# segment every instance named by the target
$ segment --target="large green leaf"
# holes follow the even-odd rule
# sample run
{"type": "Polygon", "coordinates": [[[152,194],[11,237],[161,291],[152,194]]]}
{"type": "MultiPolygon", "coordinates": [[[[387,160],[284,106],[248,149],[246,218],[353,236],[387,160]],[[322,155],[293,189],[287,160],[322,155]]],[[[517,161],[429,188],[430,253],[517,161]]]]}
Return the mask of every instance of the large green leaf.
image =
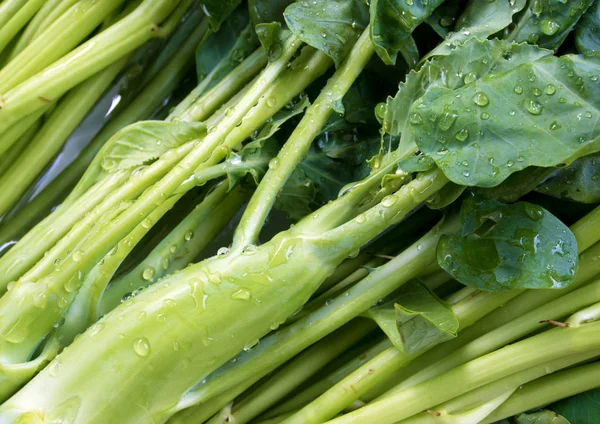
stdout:
{"type": "Polygon", "coordinates": [[[471,195],[464,202],[461,210],[462,228],[456,235],[443,235],[437,247],[437,258],[439,265],[461,283],[487,291],[502,291],[529,288],[564,288],[573,280],[578,265],[577,244],[574,236],[564,224],[549,212],[539,206],[525,202],[506,205],[493,200],[471,195]]]}
{"type": "Polygon", "coordinates": [[[524,413],[520,414],[515,417],[515,424],[572,424],[564,417],[554,412],[547,410],[531,413],[524,413]]]}
{"type": "Polygon", "coordinates": [[[418,281],[410,281],[395,292],[383,304],[375,306],[366,311],[363,315],[374,320],[398,350],[402,351],[407,355],[412,355],[423,352],[436,345],[456,337],[459,323],[449,306],[418,281]]]}
{"type": "Polygon", "coordinates": [[[241,0],[203,0],[201,4],[202,9],[209,19],[210,24],[214,31],[218,31],[221,25],[237,7],[241,2],[241,0]]]}
{"type": "Polygon", "coordinates": [[[555,50],[560,46],[569,33],[575,26],[581,17],[594,0],[580,0],[574,1],[552,0],[529,0],[528,5],[517,18],[516,26],[509,35],[509,38],[515,41],[525,41],[546,48],[555,50]]]}
{"type": "Polygon", "coordinates": [[[579,51],[583,53],[600,50],[600,2],[595,1],[578,23],[575,34],[575,42],[579,51]]]}
{"type": "Polygon", "coordinates": [[[333,59],[337,67],[350,50],[368,23],[368,9],[363,0],[313,0],[293,3],[286,8],[284,15],[287,25],[296,36],[306,43],[322,51],[333,59]]]}
{"type": "Polygon", "coordinates": [[[550,408],[563,416],[568,420],[570,424],[596,424],[600,415],[600,389],[594,389],[557,402],[551,405],[550,408]]]}
{"type": "Polygon", "coordinates": [[[444,38],[452,31],[459,15],[462,11],[465,0],[447,0],[435,9],[431,15],[426,18],[425,22],[439,35],[444,38]]]}
{"type": "Polygon", "coordinates": [[[537,188],[538,192],[560,198],[567,199],[583,203],[600,203],[600,154],[592,154],[579,159],[567,168],[561,169],[537,188]]]}
{"type": "MultiPolygon", "coordinates": [[[[395,64],[398,52],[415,49],[411,34],[418,25],[425,21],[444,0],[372,0],[370,4],[370,15],[371,35],[375,50],[382,60],[387,64],[395,64]]],[[[416,64],[404,53],[405,58],[411,67],[416,64]]]]}
{"type": "Polygon", "coordinates": [[[232,70],[243,60],[257,48],[258,42],[253,30],[248,24],[249,20],[247,12],[244,7],[240,7],[234,12],[230,18],[225,21],[218,32],[211,34],[203,44],[198,49],[196,55],[196,64],[198,79],[201,80],[205,78],[210,74],[211,81],[205,89],[205,92],[215,85],[232,70]]]}
{"type": "Polygon", "coordinates": [[[500,184],[496,186],[487,188],[475,188],[475,192],[505,203],[512,203],[518,200],[523,196],[533,191],[546,179],[555,171],[555,168],[541,168],[532,166],[512,174],[500,184]]]}
{"type": "Polygon", "coordinates": [[[525,6],[526,0],[471,0],[469,4],[457,21],[454,32],[448,35],[448,37],[428,54],[427,57],[449,54],[455,47],[469,38],[476,37],[483,40],[503,30],[513,23],[513,15],[519,12],[525,6]]]}
{"type": "Polygon", "coordinates": [[[458,184],[487,187],[497,185],[511,174],[532,165],[546,167],[572,162],[579,157],[600,150],[600,84],[596,83],[600,70],[600,54],[583,56],[546,57],[517,67],[506,72],[500,70],[457,89],[433,87],[410,108],[412,129],[420,150],[431,156],[449,179],[458,184]]]}
{"type": "Polygon", "coordinates": [[[405,81],[399,85],[399,90],[395,97],[388,97],[383,118],[383,130],[387,133],[394,135],[402,135],[400,146],[401,151],[405,152],[411,150],[415,143],[413,129],[415,125],[427,124],[431,125],[432,115],[425,116],[421,113],[411,113],[411,105],[433,87],[441,87],[451,89],[456,89],[472,83],[492,72],[495,74],[508,71],[522,64],[550,55],[550,51],[525,44],[514,44],[497,40],[479,40],[475,38],[471,38],[446,55],[437,56],[424,63],[418,72],[413,71],[408,74],[405,81]]]}
{"type": "Polygon", "coordinates": [[[279,22],[283,23],[283,13],[287,6],[293,2],[293,0],[248,0],[248,8],[253,25],[255,26],[262,23],[279,22]]]}

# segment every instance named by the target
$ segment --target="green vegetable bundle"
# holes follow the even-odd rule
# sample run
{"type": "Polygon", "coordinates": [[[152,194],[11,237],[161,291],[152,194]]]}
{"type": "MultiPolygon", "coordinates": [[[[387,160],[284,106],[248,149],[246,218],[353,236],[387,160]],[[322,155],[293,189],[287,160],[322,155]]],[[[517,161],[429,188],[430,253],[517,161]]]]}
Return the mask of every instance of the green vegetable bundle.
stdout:
{"type": "Polygon", "coordinates": [[[600,2],[592,0],[314,0],[310,1],[82,0],[5,0],[0,6],[0,236],[0,423],[325,423],[391,423],[595,422],[600,374],[600,80],[600,2]]]}

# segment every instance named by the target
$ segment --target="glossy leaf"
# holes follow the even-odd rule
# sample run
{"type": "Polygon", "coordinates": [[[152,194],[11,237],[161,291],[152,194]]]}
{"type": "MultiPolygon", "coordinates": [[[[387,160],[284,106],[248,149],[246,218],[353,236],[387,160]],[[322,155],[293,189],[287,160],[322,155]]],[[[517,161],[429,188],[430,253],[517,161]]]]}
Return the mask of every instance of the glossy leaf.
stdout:
{"type": "Polygon", "coordinates": [[[556,170],[553,168],[541,168],[532,166],[512,174],[500,184],[496,186],[487,188],[475,188],[475,192],[487,197],[506,203],[513,203],[523,196],[533,191],[556,170]]]}
{"type": "Polygon", "coordinates": [[[600,154],[593,154],[579,159],[567,168],[560,169],[556,172],[547,180],[537,188],[538,192],[559,198],[571,200],[578,202],[591,204],[600,203],[600,154]]]}
{"type": "Polygon", "coordinates": [[[253,25],[255,26],[262,23],[279,22],[283,23],[283,13],[287,6],[293,2],[293,0],[248,0],[248,8],[253,25]]]}
{"type": "Polygon", "coordinates": [[[429,53],[426,57],[449,54],[454,48],[468,39],[474,37],[484,40],[508,27],[513,21],[513,15],[522,10],[526,3],[526,0],[516,0],[512,1],[500,0],[471,0],[468,5],[459,18],[455,26],[455,32],[449,34],[447,38],[429,53]]]}
{"type": "Polygon", "coordinates": [[[287,7],[284,14],[285,20],[291,31],[304,42],[322,51],[333,59],[337,67],[350,50],[368,23],[368,8],[362,0],[313,0],[304,2],[296,2],[287,7]]]}
{"type": "Polygon", "coordinates": [[[559,0],[530,0],[526,9],[524,9],[518,17],[514,29],[509,35],[509,39],[516,41],[525,41],[546,48],[555,50],[562,44],[564,40],[594,0],[561,1],[559,0]]]}
{"type": "Polygon", "coordinates": [[[471,195],[464,202],[461,210],[462,228],[456,235],[443,235],[437,247],[437,259],[440,266],[457,280],[465,285],[488,291],[502,291],[529,288],[560,288],[568,286],[576,273],[578,262],[576,238],[565,225],[548,211],[539,206],[525,202],[506,205],[493,200],[471,195]]]}
{"type": "Polygon", "coordinates": [[[600,389],[594,389],[562,400],[555,403],[550,406],[552,410],[566,418],[570,424],[595,424],[600,416],[600,389]]]}
{"type": "Polygon", "coordinates": [[[417,72],[413,71],[408,74],[405,81],[400,83],[398,91],[394,98],[388,97],[382,120],[383,129],[386,133],[394,135],[401,135],[400,150],[405,153],[414,149],[415,137],[413,133],[415,128],[422,125],[429,131],[429,126],[434,125],[431,121],[433,115],[411,112],[412,105],[431,88],[438,87],[456,89],[472,83],[492,72],[496,73],[505,72],[525,63],[550,55],[550,51],[525,44],[513,44],[498,40],[482,41],[475,38],[471,38],[453,50],[450,54],[434,57],[425,63],[417,72]]]}
{"type": "Polygon", "coordinates": [[[286,29],[282,28],[281,24],[277,22],[271,23],[263,23],[256,26],[255,31],[262,46],[266,52],[268,52],[270,58],[276,59],[281,54],[281,42],[288,38],[290,35],[290,31],[286,29]]]}
{"type": "Polygon", "coordinates": [[[436,345],[455,337],[458,330],[459,323],[449,306],[442,301],[423,285],[417,281],[411,281],[400,288],[384,303],[371,308],[362,315],[366,317],[373,319],[387,336],[397,349],[409,355],[425,351],[436,345]]]}
{"type": "Polygon", "coordinates": [[[593,51],[600,51],[600,2],[596,1],[590,7],[578,23],[575,34],[575,42],[578,49],[581,53],[585,53],[593,51]]]}
{"type": "Polygon", "coordinates": [[[569,422],[566,418],[554,412],[547,410],[531,413],[524,413],[520,414],[515,417],[515,424],[574,424],[569,422]]]}
{"type": "MultiPolygon", "coordinates": [[[[423,22],[444,0],[372,0],[370,4],[370,15],[371,35],[375,49],[380,58],[387,64],[394,64],[398,53],[406,49],[413,50],[411,44],[415,44],[411,38],[411,34],[417,26],[423,22]]],[[[408,63],[412,66],[416,64],[409,58],[408,63]]]]}
{"type": "Polygon", "coordinates": [[[224,22],[219,31],[209,36],[205,42],[201,45],[196,54],[196,67],[199,81],[210,75],[211,81],[205,90],[208,90],[215,85],[241,62],[255,50],[258,45],[258,41],[255,36],[252,28],[248,25],[249,21],[248,15],[244,8],[240,7],[233,13],[231,17],[224,22]]]}
{"type": "Polygon", "coordinates": [[[454,27],[458,17],[462,10],[465,0],[447,0],[435,9],[431,15],[427,17],[425,21],[440,37],[445,38],[454,27]]]}
{"type": "Polygon", "coordinates": [[[431,156],[451,181],[462,185],[487,187],[497,185],[511,174],[530,166],[550,167],[569,162],[600,149],[600,126],[596,125],[600,117],[600,85],[595,80],[600,70],[600,56],[568,56],[559,57],[551,56],[524,64],[505,72],[499,69],[492,74],[457,89],[433,87],[410,108],[412,128],[420,150],[431,156]]]}
{"type": "Polygon", "coordinates": [[[218,31],[222,24],[236,8],[241,2],[241,0],[203,0],[201,4],[202,9],[209,19],[211,26],[214,31],[218,31]]]}

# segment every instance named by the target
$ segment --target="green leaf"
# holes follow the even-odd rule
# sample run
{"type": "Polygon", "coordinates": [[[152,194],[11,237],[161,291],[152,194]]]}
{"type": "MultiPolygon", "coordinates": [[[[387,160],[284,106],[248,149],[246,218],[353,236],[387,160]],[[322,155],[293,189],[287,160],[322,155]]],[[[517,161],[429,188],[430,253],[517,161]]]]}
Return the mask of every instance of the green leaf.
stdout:
{"type": "Polygon", "coordinates": [[[564,40],[594,0],[565,1],[555,0],[530,0],[526,9],[517,17],[517,21],[515,27],[508,37],[512,40],[517,41],[525,41],[546,48],[555,50],[562,44],[564,40]]]}
{"type": "Polygon", "coordinates": [[[570,424],[596,424],[600,415],[600,389],[595,389],[561,400],[549,406],[555,411],[568,419],[570,424]]]}
{"type": "Polygon", "coordinates": [[[371,308],[362,315],[373,319],[394,345],[399,350],[407,355],[424,352],[434,346],[455,337],[458,330],[459,323],[449,306],[442,301],[423,285],[415,280],[404,285],[393,294],[382,304],[371,308]]]}
{"type": "Polygon", "coordinates": [[[350,50],[368,23],[368,8],[362,0],[314,0],[291,3],[286,9],[284,15],[287,25],[296,36],[306,43],[322,51],[333,59],[336,66],[338,66],[350,50]]]}
{"type": "Polygon", "coordinates": [[[444,0],[372,0],[370,4],[370,14],[371,36],[376,51],[380,58],[387,64],[395,64],[397,54],[402,51],[413,51],[413,55],[404,55],[409,65],[414,67],[414,41],[411,36],[414,29],[433,13],[433,12],[444,0]]]}
{"type": "Polygon", "coordinates": [[[437,249],[437,260],[439,265],[461,283],[487,291],[501,291],[530,288],[563,288],[570,284],[576,272],[578,264],[577,245],[574,235],[562,222],[542,207],[525,202],[506,205],[493,200],[472,195],[465,200],[461,209],[462,229],[456,235],[445,235],[440,239],[437,249]]]}
{"type": "Polygon", "coordinates": [[[573,424],[566,419],[562,416],[548,410],[532,413],[523,413],[516,416],[515,419],[516,424],[573,424]]]}
{"type": "Polygon", "coordinates": [[[203,0],[201,4],[202,9],[208,18],[213,31],[218,31],[223,23],[242,1],[240,0],[203,0]]]}
{"type": "Polygon", "coordinates": [[[579,159],[568,167],[557,171],[554,175],[539,186],[536,191],[555,197],[565,199],[571,200],[582,203],[587,203],[591,204],[600,203],[600,154],[592,154],[579,159]]]}
{"type": "Polygon", "coordinates": [[[468,39],[475,37],[483,40],[503,30],[513,23],[513,15],[523,9],[527,0],[516,0],[512,1],[500,0],[472,0],[459,18],[455,26],[456,30],[447,37],[445,41],[432,50],[426,57],[449,54],[454,48],[468,39]]]}
{"type": "Polygon", "coordinates": [[[578,23],[575,33],[575,42],[578,49],[581,53],[585,53],[593,51],[600,51],[600,2],[595,1],[590,7],[578,23]]]}
{"type": "Polygon", "coordinates": [[[118,132],[106,142],[87,169],[76,187],[79,192],[84,191],[106,175],[121,170],[136,168],[151,162],[170,149],[178,147],[188,142],[202,137],[206,132],[206,126],[202,123],[179,122],[173,121],[140,121],[126,127],[118,132]]]}
{"type": "Polygon", "coordinates": [[[263,23],[256,26],[255,31],[262,46],[266,52],[268,52],[270,58],[275,59],[281,54],[281,43],[290,36],[290,32],[286,29],[282,28],[281,24],[277,22],[271,23],[263,23]]]}
{"type": "Polygon", "coordinates": [[[256,49],[258,42],[249,23],[248,15],[244,7],[239,7],[232,15],[229,19],[225,21],[219,31],[210,35],[205,42],[201,44],[196,54],[196,67],[199,81],[210,75],[211,80],[205,91],[210,89],[256,49]]]}
{"type": "Polygon", "coordinates": [[[283,23],[283,13],[287,6],[293,2],[293,0],[248,0],[248,9],[250,13],[250,17],[254,26],[263,23],[278,22],[283,23]]]}
{"type": "Polygon", "coordinates": [[[596,124],[600,118],[600,85],[595,80],[600,70],[600,55],[549,57],[523,64],[504,73],[500,68],[492,74],[457,89],[433,87],[410,108],[411,123],[420,151],[432,157],[450,180],[460,185],[489,187],[499,184],[511,174],[530,166],[548,167],[570,163],[579,157],[600,150],[600,126],[596,124]]]}
{"type": "Polygon", "coordinates": [[[292,174],[278,195],[274,207],[287,215],[290,220],[294,221],[298,221],[311,213],[315,209],[312,207],[315,199],[317,190],[311,180],[304,173],[301,169],[296,169],[292,174]]]}
{"type": "Polygon", "coordinates": [[[438,298],[424,286],[418,283],[409,284],[400,289],[399,300],[395,305],[397,316],[398,331],[403,342],[404,352],[409,355],[427,350],[436,345],[456,337],[459,326],[459,322],[449,306],[438,298]]]}
{"type": "Polygon", "coordinates": [[[435,9],[431,15],[427,17],[425,21],[440,37],[445,38],[453,28],[462,9],[463,8],[464,0],[447,0],[435,9]]]}
{"type": "Polygon", "coordinates": [[[458,199],[466,189],[466,187],[451,183],[449,183],[425,202],[427,206],[432,209],[440,209],[444,208],[448,206],[458,199]]]}
{"type": "Polygon", "coordinates": [[[229,184],[229,189],[231,189],[243,178],[247,175],[251,176],[257,185],[268,168],[269,162],[277,155],[278,151],[276,143],[272,142],[267,142],[260,148],[245,147],[239,152],[232,152],[220,166],[226,174],[229,184]]]}
{"type": "MultiPolygon", "coordinates": [[[[402,152],[412,151],[415,141],[414,128],[418,125],[423,125],[430,132],[431,119],[436,116],[410,111],[413,104],[429,90],[436,86],[451,89],[456,89],[472,83],[492,72],[496,73],[505,72],[525,63],[550,55],[550,51],[525,44],[514,44],[497,40],[484,41],[472,38],[457,47],[450,54],[435,57],[423,64],[419,71],[413,71],[408,74],[405,81],[399,85],[399,89],[395,97],[388,97],[382,120],[383,129],[386,133],[394,135],[401,135],[400,148],[402,152]]],[[[453,115],[447,115],[444,119],[452,119],[453,115]]]]}
{"type": "Polygon", "coordinates": [[[555,168],[541,168],[532,166],[512,174],[500,184],[496,186],[487,188],[475,188],[474,191],[479,194],[506,203],[513,203],[523,196],[533,191],[551,174],[555,171],[555,168]]]}

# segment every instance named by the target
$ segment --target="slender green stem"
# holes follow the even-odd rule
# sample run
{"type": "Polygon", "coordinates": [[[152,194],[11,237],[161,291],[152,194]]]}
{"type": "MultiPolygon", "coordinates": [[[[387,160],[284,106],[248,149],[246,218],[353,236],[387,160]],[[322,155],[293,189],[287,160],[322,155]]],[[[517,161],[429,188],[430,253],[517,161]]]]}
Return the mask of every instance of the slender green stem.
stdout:
{"type": "Polygon", "coordinates": [[[329,80],[315,101],[306,111],[303,118],[272,163],[248,205],[234,235],[233,248],[240,248],[257,243],[260,231],[276,199],[273,193],[278,193],[299,163],[307,153],[313,140],[318,134],[333,110],[334,104],[345,95],[371,57],[374,51],[368,27],[363,33],[336,72],[329,80]]]}
{"type": "Polygon", "coordinates": [[[576,236],[579,252],[585,251],[599,240],[598,230],[600,223],[600,205],[587,214],[570,227],[575,236],[576,236]]]}
{"type": "MultiPolygon", "coordinates": [[[[210,95],[202,96],[201,101],[194,102],[191,107],[180,113],[177,107],[167,119],[178,119],[186,121],[198,121],[211,114],[228,99],[237,92],[240,88],[254,77],[264,66],[267,62],[267,54],[263,48],[259,48],[247,58],[221,81],[214,87],[210,91],[210,95]]],[[[188,96],[193,95],[198,97],[197,90],[188,96]]]]}
{"type": "Polygon", "coordinates": [[[576,354],[589,352],[597,355],[600,348],[600,323],[592,323],[580,327],[554,329],[513,344],[460,366],[411,388],[377,401],[355,411],[330,421],[332,423],[394,423],[407,418],[424,410],[504,377],[553,360],[576,354]]]}
{"type": "Polygon", "coordinates": [[[482,424],[490,424],[525,411],[532,410],[565,398],[596,388],[600,386],[600,362],[594,362],[590,364],[583,365],[543,377],[525,385],[513,394],[509,399],[482,421],[482,424]]]}
{"type": "Polygon", "coordinates": [[[7,152],[0,156],[0,179],[18,158],[21,153],[25,150],[38,131],[42,124],[42,120],[38,118],[12,146],[7,152]]]}
{"type": "Polygon", "coordinates": [[[593,350],[588,352],[571,355],[540,364],[505,377],[479,388],[466,393],[451,400],[441,405],[433,406],[426,412],[421,412],[396,424],[434,424],[443,421],[465,424],[479,424],[483,421],[514,394],[518,392],[523,385],[539,378],[598,356],[600,350],[593,350]]]}
{"type": "MultiPolygon", "coordinates": [[[[0,72],[0,93],[6,93],[44,68],[62,57],[74,48],[122,4],[125,0],[83,0],[62,15],[33,42],[3,68],[0,72]]],[[[50,99],[56,97],[46,97],[50,99]]]]}
{"type": "Polygon", "coordinates": [[[34,38],[52,23],[70,7],[79,0],[47,0],[33,17],[19,38],[17,42],[10,52],[9,59],[10,60],[14,59],[34,38]]]}
{"type": "Polygon", "coordinates": [[[96,103],[127,62],[127,57],[124,57],[82,83],[69,92],[58,104],[37,134],[0,180],[0,190],[3,194],[0,200],[0,215],[4,215],[7,211],[22,195],[48,163],[58,152],[70,135],[96,103]]]}
{"type": "Polygon", "coordinates": [[[50,110],[50,105],[48,105],[36,111],[23,118],[4,133],[0,134],[0,154],[3,154],[11,148],[35,122],[43,116],[46,112],[50,110]]]}
{"type": "Polygon", "coordinates": [[[231,219],[239,209],[246,197],[245,193],[238,188],[228,193],[228,185],[224,183],[211,193],[160,242],[144,260],[139,263],[135,268],[113,282],[103,295],[97,313],[94,309],[94,317],[97,318],[107,313],[121,303],[124,296],[149,285],[166,275],[183,268],[193,261],[204,248],[231,219]]]}
{"type": "Polygon", "coordinates": [[[8,23],[0,26],[0,52],[2,52],[10,42],[29,21],[36,12],[42,7],[46,0],[30,0],[12,17],[8,23]]]}
{"type": "MultiPolygon", "coordinates": [[[[124,56],[155,36],[162,35],[157,26],[173,11],[181,0],[145,0],[137,9],[113,25],[52,64],[39,73],[20,84],[15,86],[13,82],[4,82],[4,71],[12,76],[15,71],[6,66],[0,73],[0,92],[4,92],[2,98],[3,106],[0,110],[0,134],[25,115],[40,108],[49,101],[54,101],[71,88],[108,65],[124,56]]],[[[26,48],[11,64],[21,57],[28,57],[30,54],[26,48]]],[[[46,31],[51,30],[61,24],[59,20],[46,31]]],[[[45,33],[38,38],[46,40],[45,33]]]]}
{"type": "Polygon", "coordinates": [[[241,424],[248,422],[269,408],[343,352],[371,332],[375,326],[371,321],[360,320],[350,323],[323,339],[303,352],[287,363],[237,404],[234,404],[225,420],[218,416],[208,422],[208,424],[216,424],[230,422],[241,424]]]}

